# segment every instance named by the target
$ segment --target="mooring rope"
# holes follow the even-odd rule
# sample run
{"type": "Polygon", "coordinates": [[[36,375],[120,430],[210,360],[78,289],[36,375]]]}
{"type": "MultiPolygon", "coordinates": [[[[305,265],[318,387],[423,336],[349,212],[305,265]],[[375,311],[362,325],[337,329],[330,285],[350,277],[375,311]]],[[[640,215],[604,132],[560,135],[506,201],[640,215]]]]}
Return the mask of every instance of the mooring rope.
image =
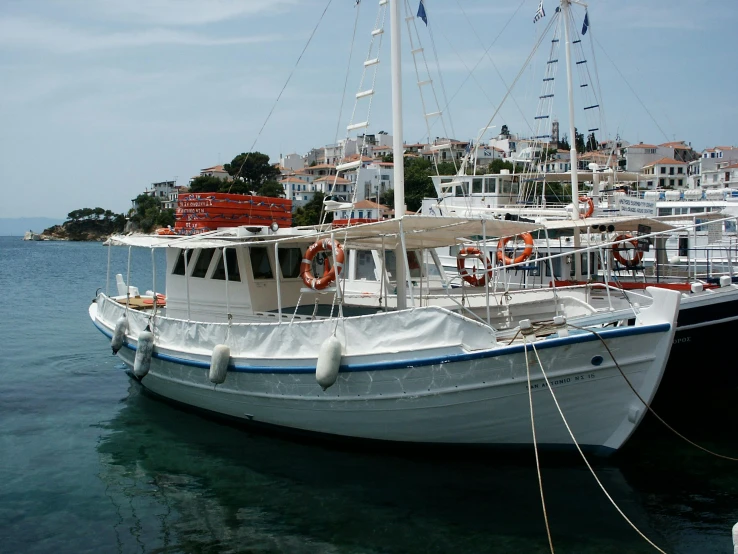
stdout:
{"type": "Polygon", "coordinates": [[[536,463],[536,467],[542,507],[549,545],[551,553],[554,554],[554,549],[550,529],[545,501],[540,464],[536,434],[531,384],[530,373],[530,367],[528,357],[527,341],[524,335],[524,345],[528,391],[531,424],[533,441],[536,463]]]}
{"type": "Polygon", "coordinates": [[[710,450],[694,442],[679,432],[670,425],[652,409],[650,405],[644,400],[634,387],[623,371],[606,342],[599,333],[591,329],[582,328],[570,324],[571,327],[592,333],[598,338],[605,348],[622,376],[632,391],[648,410],[652,414],[668,429],[680,438],[696,448],[716,457],[731,461],[738,461],[738,458],[728,456],[710,450]]]}
{"type": "MultiPolygon", "coordinates": [[[[542,372],[545,381],[557,409],[568,432],[576,448],[593,477],[605,495],[613,506],[627,523],[646,541],[658,551],[663,554],[667,553],[659,547],[646,536],[625,514],[608,492],[596,474],[580,447],[561,409],[552,387],[546,374],[534,343],[530,342],[531,346],[542,372]]],[[[524,334],[523,336],[525,342],[527,340],[524,334]]]]}

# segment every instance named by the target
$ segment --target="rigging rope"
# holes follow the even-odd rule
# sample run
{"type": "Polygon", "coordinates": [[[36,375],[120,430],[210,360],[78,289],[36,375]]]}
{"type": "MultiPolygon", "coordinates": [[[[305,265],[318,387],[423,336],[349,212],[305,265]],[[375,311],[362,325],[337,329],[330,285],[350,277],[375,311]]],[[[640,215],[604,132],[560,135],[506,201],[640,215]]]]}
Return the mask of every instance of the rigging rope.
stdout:
{"type": "MultiPolygon", "coordinates": [[[[518,6],[484,53],[473,67],[443,108],[444,113],[447,110],[450,104],[459,93],[463,89],[470,77],[472,77],[474,72],[485,58],[487,54],[496,43],[502,34],[508,27],[514,18],[526,2],[526,0],[522,0],[518,6]]],[[[431,125],[431,130],[435,123],[431,125]]],[[[513,83],[512,87],[516,83],[513,83]]]]}
{"type": "MultiPolygon", "coordinates": [[[[605,495],[613,506],[628,524],[645,540],[654,548],[663,554],[667,553],[660,548],[645,535],[625,514],[608,492],[596,474],[590,463],[581,449],[562,411],[545,371],[534,343],[531,341],[531,346],[541,369],[542,374],[556,407],[569,434],[576,448],[593,477],[605,495]]],[[[524,341],[526,340],[525,335],[523,335],[524,341]]]]}
{"type": "MultiPolygon", "coordinates": [[[[273,104],[268,114],[256,136],[236,175],[239,176],[247,160],[275,109],[289,83],[297,68],[301,60],[312,40],[324,17],[333,0],[328,0],[328,1],[320,16],[296,62],[283,86],[273,104]]],[[[231,191],[232,183],[228,190],[231,191]]]]}
{"type": "Polygon", "coordinates": [[[707,453],[719,458],[731,461],[738,461],[738,458],[727,456],[710,450],[694,442],[683,435],[663,420],[640,395],[626,376],[606,342],[599,333],[591,329],[578,327],[574,325],[570,325],[571,327],[589,332],[593,334],[598,338],[605,348],[622,376],[625,380],[629,387],[637,397],[652,414],[668,429],[676,435],[691,445],[707,453]]]}
{"type": "Polygon", "coordinates": [[[591,39],[597,44],[603,52],[605,56],[610,62],[646,112],[654,124],[664,136],[668,142],[668,136],[658,123],[634,89],[607,52],[602,46],[596,38],[591,39]]]}

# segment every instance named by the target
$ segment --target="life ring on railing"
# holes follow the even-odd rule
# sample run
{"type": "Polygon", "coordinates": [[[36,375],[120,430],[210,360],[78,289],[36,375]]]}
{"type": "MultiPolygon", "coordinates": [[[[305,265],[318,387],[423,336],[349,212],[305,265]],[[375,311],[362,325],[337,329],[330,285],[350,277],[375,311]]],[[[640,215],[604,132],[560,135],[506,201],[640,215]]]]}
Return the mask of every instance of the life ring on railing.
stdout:
{"type": "Polygon", "coordinates": [[[526,232],[519,235],[523,240],[526,246],[524,250],[520,255],[513,259],[506,256],[504,252],[505,246],[511,237],[508,237],[500,239],[497,246],[497,260],[505,265],[518,264],[528,259],[533,252],[533,247],[534,243],[532,235],[526,232]]]}
{"type": "Polygon", "coordinates": [[[477,247],[468,247],[460,250],[457,256],[457,269],[463,280],[473,286],[483,286],[492,279],[493,268],[489,258],[485,256],[477,247]],[[486,269],[481,276],[476,276],[476,267],[473,271],[472,275],[465,266],[465,260],[470,257],[480,259],[484,264],[486,269]]]}
{"type": "Polygon", "coordinates": [[[643,257],[643,251],[637,250],[638,242],[631,234],[619,234],[614,240],[615,243],[612,248],[613,256],[621,265],[628,267],[634,267],[639,264],[643,257]],[[629,239],[633,239],[628,242],[634,246],[633,257],[629,259],[624,256],[620,251],[628,249],[625,243],[617,241],[626,241],[629,239]]]}
{"type": "MultiPolygon", "coordinates": [[[[580,204],[582,203],[586,203],[587,207],[582,214],[583,219],[589,218],[593,214],[594,210],[594,203],[591,197],[584,196],[580,196],[578,200],[580,204]]],[[[580,207],[580,213],[582,211],[580,207]]]]}
{"type": "Polygon", "coordinates": [[[327,288],[336,278],[342,270],[344,261],[344,252],[339,242],[326,238],[315,242],[308,248],[302,261],[300,268],[300,275],[303,281],[306,286],[315,290],[321,290],[327,288]],[[323,252],[328,253],[334,251],[335,261],[335,265],[328,271],[324,271],[323,276],[319,278],[314,277],[312,273],[312,262],[316,254],[323,252]]]}

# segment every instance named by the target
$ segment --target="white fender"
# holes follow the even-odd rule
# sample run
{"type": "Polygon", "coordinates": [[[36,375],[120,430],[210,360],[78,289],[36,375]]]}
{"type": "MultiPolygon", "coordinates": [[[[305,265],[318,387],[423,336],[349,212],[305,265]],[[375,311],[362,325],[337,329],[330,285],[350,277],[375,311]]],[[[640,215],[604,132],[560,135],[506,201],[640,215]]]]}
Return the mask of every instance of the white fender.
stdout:
{"type": "Polygon", "coordinates": [[[732,531],[732,536],[734,548],[734,554],[738,554],[738,523],[737,523],[733,526],[732,531]]]}
{"type": "Polygon", "coordinates": [[[215,384],[221,384],[226,380],[229,362],[230,360],[230,349],[227,345],[219,344],[214,347],[211,359],[211,363],[209,371],[209,380],[215,384]]]}
{"type": "Polygon", "coordinates": [[[121,316],[116,322],[112,339],[111,344],[113,354],[117,354],[117,353],[123,345],[125,340],[125,334],[128,328],[127,319],[125,316],[121,316]]]}
{"type": "Polygon", "coordinates": [[[319,352],[316,367],[316,379],[319,385],[325,390],[331,386],[336,382],[339,370],[342,353],[342,349],[340,341],[334,336],[330,336],[321,346],[319,352]]]}
{"type": "Polygon", "coordinates": [[[139,378],[143,378],[149,372],[154,344],[154,334],[146,329],[139,334],[134,363],[134,375],[139,378]]]}

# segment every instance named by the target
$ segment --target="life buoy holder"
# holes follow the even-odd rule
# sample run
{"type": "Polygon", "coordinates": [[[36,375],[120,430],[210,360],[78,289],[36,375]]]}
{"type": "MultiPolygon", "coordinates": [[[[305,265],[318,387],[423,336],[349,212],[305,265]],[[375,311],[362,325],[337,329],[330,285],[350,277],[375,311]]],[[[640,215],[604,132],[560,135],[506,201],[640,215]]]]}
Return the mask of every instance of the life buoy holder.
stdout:
{"type": "Polygon", "coordinates": [[[526,232],[519,235],[523,240],[526,246],[522,253],[515,258],[514,259],[506,256],[504,250],[507,243],[511,237],[508,237],[500,239],[497,246],[497,260],[504,265],[518,264],[528,259],[533,252],[533,247],[534,243],[532,235],[526,232]]]}
{"type": "MultiPolygon", "coordinates": [[[[327,238],[316,241],[308,248],[302,261],[300,268],[300,275],[305,285],[314,290],[322,290],[326,288],[333,282],[343,269],[344,259],[344,252],[339,242],[327,238]],[[324,270],[323,276],[317,279],[312,273],[312,262],[316,255],[322,252],[330,253],[334,251],[335,261],[335,265],[328,271],[324,270]]],[[[327,262],[328,256],[325,257],[327,262]]]]}
{"type": "Polygon", "coordinates": [[[489,258],[485,256],[477,247],[468,247],[460,250],[457,256],[457,269],[463,280],[473,286],[483,286],[492,279],[493,267],[489,258]],[[485,266],[485,270],[479,277],[475,267],[472,274],[465,266],[465,260],[470,257],[480,259],[485,266]]]}
{"type": "Polygon", "coordinates": [[[585,203],[587,204],[587,206],[582,214],[582,210],[580,207],[580,213],[584,219],[589,218],[593,214],[594,210],[594,203],[591,197],[584,196],[580,196],[578,200],[580,204],[585,203]]]}
{"type": "Polygon", "coordinates": [[[619,234],[614,240],[615,243],[612,248],[613,256],[620,264],[626,267],[634,267],[639,264],[643,257],[643,252],[637,249],[638,245],[638,241],[629,234],[619,234]],[[626,258],[621,251],[628,249],[624,242],[618,242],[621,241],[627,241],[629,239],[633,239],[629,241],[634,247],[632,258],[626,258]]]}

